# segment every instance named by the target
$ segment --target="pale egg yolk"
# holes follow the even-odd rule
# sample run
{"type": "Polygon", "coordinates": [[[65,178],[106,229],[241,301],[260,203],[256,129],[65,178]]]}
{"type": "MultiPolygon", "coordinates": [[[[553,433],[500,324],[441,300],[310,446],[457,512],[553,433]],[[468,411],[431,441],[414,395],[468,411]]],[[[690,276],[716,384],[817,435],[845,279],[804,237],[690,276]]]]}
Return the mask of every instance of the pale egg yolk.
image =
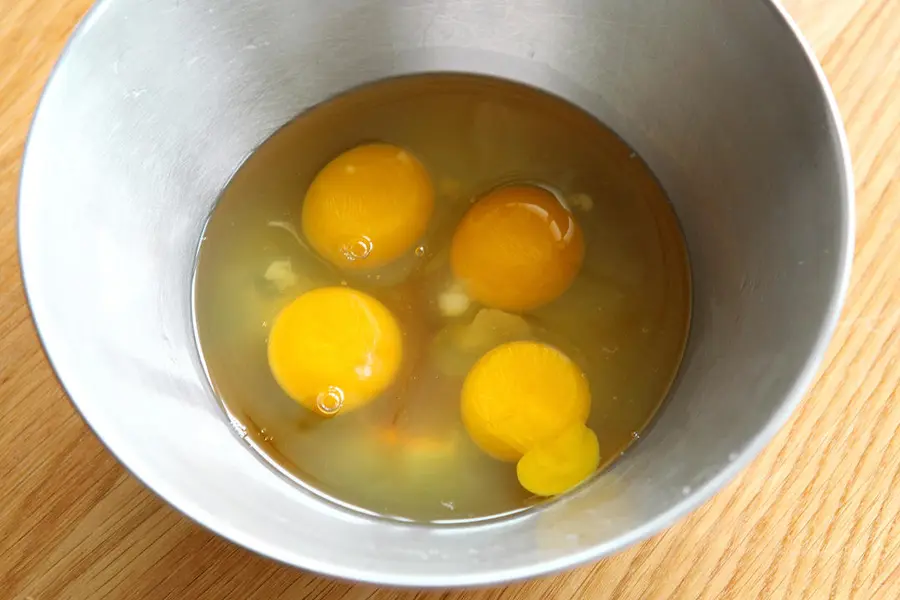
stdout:
{"type": "Polygon", "coordinates": [[[268,341],[268,362],[275,379],[289,396],[305,407],[325,416],[352,411],[372,400],[392,383],[399,369],[402,357],[402,335],[394,316],[382,303],[367,294],[345,287],[319,288],[301,295],[279,313],[272,326],[268,341]]]}
{"type": "Polygon", "coordinates": [[[407,252],[425,233],[433,210],[434,192],[429,174],[418,159],[403,149],[390,144],[374,143],[352,148],[332,160],[318,173],[306,193],[302,213],[302,230],[311,246],[328,261],[339,268],[350,270],[364,270],[384,266],[407,252]]]}
{"type": "Polygon", "coordinates": [[[573,216],[551,192],[537,186],[518,185],[500,188],[479,199],[467,212],[455,231],[451,248],[451,266],[454,276],[463,283],[469,296],[486,306],[514,312],[527,311],[549,303],[568,289],[580,270],[584,254],[583,235],[573,216]]]}
{"type": "Polygon", "coordinates": [[[505,461],[518,461],[517,474],[523,487],[538,495],[552,495],[564,492],[589,476],[599,463],[599,450],[595,436],[584,425],[590,411],[591,397],[586,377],[567,356],[552,346],[532,341],[519,341],[500,345],[483,356],[470,371],[464,382],[461,401],[461,413],[464,426],[475,444],[492,457],[505,461]]]}

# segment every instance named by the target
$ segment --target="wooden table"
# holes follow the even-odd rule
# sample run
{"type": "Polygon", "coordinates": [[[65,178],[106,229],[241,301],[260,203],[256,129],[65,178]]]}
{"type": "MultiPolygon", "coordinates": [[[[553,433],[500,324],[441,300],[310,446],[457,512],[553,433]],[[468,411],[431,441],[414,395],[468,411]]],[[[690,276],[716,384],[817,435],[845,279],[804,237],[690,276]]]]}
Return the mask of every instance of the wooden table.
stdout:
{"type": "Polygon", "coordinates": [[[5,0],[0,15],[0,597],[19,600],[148,598],[203,599],[409,600],[413,598],[495,599],[708,598],[900,598],[900,325],[900,0],[784,0],[812,42],[833,85],[847,125],[857,180],[858,241],[850,300],[815,387],[784,430],[748,470],[707,505],[670,530],[615,557],[564,575],[501,589],[439,594],[391,591],[330,581],[278,565],[231,545],[183,518],[123,471],[73,411],[44,358],[29,317],[19,276],[15,232],[15,205],[21,151],[33,109],[54,60],[90,0],[5,0]]]}

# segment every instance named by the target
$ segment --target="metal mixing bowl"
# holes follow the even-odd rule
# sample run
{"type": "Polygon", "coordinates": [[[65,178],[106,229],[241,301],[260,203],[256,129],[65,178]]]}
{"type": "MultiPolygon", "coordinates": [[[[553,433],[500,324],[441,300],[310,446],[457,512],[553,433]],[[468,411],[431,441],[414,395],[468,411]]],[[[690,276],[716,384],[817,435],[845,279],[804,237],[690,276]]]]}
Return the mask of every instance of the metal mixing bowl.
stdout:
{"type": "Polygon", "coordinates": [[[22,174],[19,221],[21,259],[29,301],[47,353],[76,406],[98,436],[135,475],[187,516],[245,547],[284,562],[333,576],[393,585],[440,586],[488,584],[541,575],[603,557],[663,529],[710,497],[752,459],[788,418],[813,377],[837,319],[848,281],[853,231],[853,193],[847,147],[837,110],[819,66],[780,6],[768,0],[335,0],[104,0],[83,20],[48,85],[31,130],[22,174]],[[456,71],[500,76],[540,87],[570,100],[612,127],[644,157],[671,196],[687,237],[694,280],[693,322],[686,357],[671,397],[641,441],[601,477],[575,494],[512,519],[466,527],[406,525],[351,513],[312,496],[269,471],[236,437],[207,385],[194,341],[191,317],[191,268],[200,233],[220,191],[248,153],[299,112],[352,86],[389,76],[432,71],[456,71]]]}

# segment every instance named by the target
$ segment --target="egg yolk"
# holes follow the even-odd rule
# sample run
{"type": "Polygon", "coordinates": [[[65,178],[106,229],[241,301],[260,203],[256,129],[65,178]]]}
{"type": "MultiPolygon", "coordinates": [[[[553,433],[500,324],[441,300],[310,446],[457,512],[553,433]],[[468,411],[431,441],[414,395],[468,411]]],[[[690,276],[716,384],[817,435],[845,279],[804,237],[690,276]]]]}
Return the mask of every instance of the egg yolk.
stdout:
{"type": "Polygon", "coordinates": [[[516,470],[519,482],[525,489],[539,496],[552,496],[566,492],[588,478],[599,466],[599,446],[596,434],[582,423],[573,423],[558,435],[535,445],[518,461],[516,470]]]}
{"type": "Polygon", "coordinates": [[[403,149],[390,144],[374,143],[352,148],[332,160],[317,174],[306,193],[302,213],[302,227],[304,235],[314,249],[333,265],[346,270],[364,270],[383,266],[402,256],[424,235],[433,210],[434,190],[429,174],[418,159],[403,149]]]}
{"type": "Polygon", "coordinates": [[[467,212],[455,231],[451,247],[451,266],[454,276],[463,283],[470,297],[487,306],[513,312],[527,311],[549,303],[567,290],[580,270],[584,254],[583,235],[573,216],[551,192],[536,186],[517,185],[500,188],[479,199],[467,212]]]}
{"type": "Polygon", "coordinates": [[[303,406],[324,416],[352,411],[372,400],[392,383],[399,369],[402,357],[402,335],[394,316],[381,302],[366,294],[346,287],[332,287],[313,290],[298,297],[278,314],[270,331],[267,350],[269,366],[276,381],[288,395],[303,406]]]}
{"type": "Polygon", "coordinates": [[[461,402],[461,414],[464,425],[472,440],[487,454],[497,459],[510,462],[518,461],[517,472],[520,481],[532,494],[547,495],[561,493],[587,477],[599,461],[599,450],[594,436],[594,444],[569,431],[574,428],[586,429],[584,425],[590,411],[590,392],[586,378],[577,366],[564,354],[552,346],[532,341],[519,341],[500,345],[483,356],[468,373],[463,386],[461,402]]]}

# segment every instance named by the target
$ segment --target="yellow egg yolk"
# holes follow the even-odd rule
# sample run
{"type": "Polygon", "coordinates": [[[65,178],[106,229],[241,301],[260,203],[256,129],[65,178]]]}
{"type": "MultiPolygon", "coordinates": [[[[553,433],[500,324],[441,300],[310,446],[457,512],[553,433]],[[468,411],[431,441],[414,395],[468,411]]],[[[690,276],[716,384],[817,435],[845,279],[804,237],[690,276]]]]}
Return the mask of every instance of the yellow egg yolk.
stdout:
{"type": "Polygon", "coordinates": [[[372,400],[392,383],[399,369],[402,357],[402,335],[394,316],[382,303],[367,294],[345,287],[319,288],[301,295],[279,313],[272,325],[267,348],[269,366],[276,381],[289,396],[305,407],[325,416],[352,411],[372,400]]]}
{"type": "Polygon", "coordinates": [[[549,303],[568,289],[580,270],[584,254],[583,235],[573,216],[551,192],[536,186],[517,185],[500,188],[479,199],[467,212],[455,231],[451,247],[451,266],[454,276],[461,281],[470,297],[487,306],[513,312],[523,312],[549,303]]]}
{"type": "Polygon", "coordinates": [[[539,496],[551,496],[561,494],[576,486],[594,473],[599,465],[599,444],[595,433],[582,423],[573,423],[559,434],[535,445],[518,461],[516,469],[519,482],[525,489],[539,496]]]}
{"type": "Polygon", "coordinates": [[[407,252],[424,235],[433,210],[434,190],[429,174],[418,159],[403,149],[389,144],[375,143],[352,148],[332,160],[317,174],[306,193],[302,213],[302,227],[304,235],[314,249],[333,265],[346,270],[364,270],[384,266],[407,252]]]}
{"type": "Polygon", "coordinates": [[[532,341],[519,341],[500,345],[483,356],[468,373],[463,386],[461,401],[461,414],[464,425],[474,443],[493,458],[509,462],[518,461],[517,474],[524,487],[535,494],[548,495],[560,493],[587,477],[599,461],[599,448],[582,437],[567,432],[577,426],[583,428],[590,411],[590,392],[586,377],[567,356],[552,346],[532,341]],[[585,464],[594,467],[585,472],[585,464]],[[582,473],[574,482],[574,473],[582,473]]]}

